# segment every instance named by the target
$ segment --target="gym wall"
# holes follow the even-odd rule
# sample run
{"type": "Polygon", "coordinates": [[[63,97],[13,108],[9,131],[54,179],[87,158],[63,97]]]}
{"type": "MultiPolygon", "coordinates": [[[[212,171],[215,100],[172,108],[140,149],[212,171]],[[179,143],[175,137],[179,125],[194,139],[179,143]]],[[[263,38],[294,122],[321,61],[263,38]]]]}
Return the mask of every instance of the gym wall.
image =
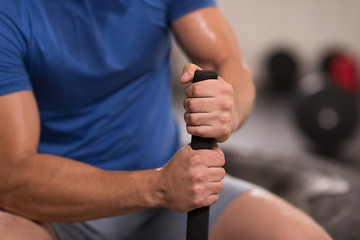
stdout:
{"type": "MultiPolygon", "coordinates": [[[[231,23],[235,31],[241,45],[244,57],[253,71],[257,85],[261,87],[263,74],[262,69],[262,62],[265,54],[275,47],[284,46],[292,49],[297,55],[301,62],[302,72],[309,72],[316,68],[320,57],[323,52],[334,46],[344,47],[348,50],[354,53],[359,61],[360,55],[360,13],[359,15],[360,4],[360,0],[305,0],[301,1],[289,0],[218,0],[219,5],[231,23]]],[[[183,55],[175,47],[173,59],[175,66],[182,66],[182,63],[186,61],[183,55]]],[[[176,76],[182,68],[174,67],[176,76]]]]}

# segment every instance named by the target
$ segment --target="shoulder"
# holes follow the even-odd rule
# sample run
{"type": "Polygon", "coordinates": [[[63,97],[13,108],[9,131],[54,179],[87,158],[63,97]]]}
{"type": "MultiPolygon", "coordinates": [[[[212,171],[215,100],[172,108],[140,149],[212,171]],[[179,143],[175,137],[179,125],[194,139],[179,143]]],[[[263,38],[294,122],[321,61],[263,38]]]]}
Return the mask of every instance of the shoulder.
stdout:
{"type": "Polygon", "coordinates": [[[8,16],[14,18],[18,18],[16,19],[23,17],[26,10],[27,2],[26,0],[0,0],[0,13],[8,16]]]}
{"type": "Polygon", "coordinates": [[[168,0],[169,2],[169,22],[172,22],[178,18],[186,14],[205,7],[215,6],[217,5],[216,0],[168,0]]]}
{"type": "Polygon", "coordinates": [[[28,34],[28,29],[27,29],[29,21],[28,17],[27,0],[0,0],[0,32],[4,32],[11,31],[11,34],[19,34],[24,36],[28,34]]]}

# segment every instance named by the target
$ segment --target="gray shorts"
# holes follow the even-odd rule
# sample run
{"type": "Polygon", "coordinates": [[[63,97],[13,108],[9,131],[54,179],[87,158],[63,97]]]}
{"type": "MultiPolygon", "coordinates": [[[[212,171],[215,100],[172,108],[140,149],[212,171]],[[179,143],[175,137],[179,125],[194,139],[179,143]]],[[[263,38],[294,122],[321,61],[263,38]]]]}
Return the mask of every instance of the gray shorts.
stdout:
{"type": "MultiPolygon", "coordinates": [[[[155,208],[141,211],[134,213],[113,217],[83,222],[69,223],[52,223],[52,225],[59,236],[60,240],[123,240],[127,239],[138,240],[152,239],[161,240],[184,240],[186,235],[186,225],[187,213],[180,213],[164,208],[155,208]]],[[[228,204],[236,197],[248,191],[257,187],[257,186],[236,178],[227,175],[223,181],[224,188],[220,195],[219,201],[210,207],[210,223],[209,228],[211,229],[219,216],[228,204]]]]}

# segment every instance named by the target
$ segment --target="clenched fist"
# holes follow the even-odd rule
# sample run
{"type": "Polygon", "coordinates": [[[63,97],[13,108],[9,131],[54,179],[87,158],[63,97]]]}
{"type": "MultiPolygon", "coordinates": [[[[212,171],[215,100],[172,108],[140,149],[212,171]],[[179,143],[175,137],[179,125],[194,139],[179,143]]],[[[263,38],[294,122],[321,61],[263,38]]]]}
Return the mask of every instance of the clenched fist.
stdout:
{"type": "Polygon", "coordinates": [[[214,146],[214,150],[194,150],[188,145],[187,145],[176,153],[172,158],[160,171],[158,179],[158,184],[164,202],[162,205],[175,211],[184,212],[197,208],[211,205],[216,202],[223,187],[222,181],[225,176],[225,170],[221,167],[224,165],[225,161],[224,155],[218,146],[214,146]]]}
{"type": "MultiPolygon", "coordinates": [[[[195,83],[188,86],[186,90],[186,94],[187,98],[184,101],[184,107],[186,111],[184,117],[186,123],[187,131],[190,134],[202,137],[210,138],[214,138],[216,142],[225,142],[230,136],[232,131],[233,121],[232,123],[234,103],[233,86],[220,77],[216,80],[208,80],[195,83]]],[[[195,70],[201,70],[201,68],[193,64],[189,64],[184,67],[182,76],[180,80],[183,83],[189,83],[193,78],[195,70]]]]}

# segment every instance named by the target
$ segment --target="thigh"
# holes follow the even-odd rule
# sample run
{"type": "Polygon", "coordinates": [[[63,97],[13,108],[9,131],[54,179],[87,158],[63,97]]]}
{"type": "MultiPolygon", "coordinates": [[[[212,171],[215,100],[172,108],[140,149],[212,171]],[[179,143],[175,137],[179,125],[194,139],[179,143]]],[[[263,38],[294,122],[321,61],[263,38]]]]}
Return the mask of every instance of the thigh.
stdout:
{"type": "MultiPolygon", "coordinates": [[[[169,240],[185,239],[186,233],[186,223],[187,213],[180,213],[164,208],[158,208],[156,209],[150,209],[130,214],[90,221],[66,224],[64,223],[52,223],[61,240],[79,240],[86,239],[97,240],[104,239],[111,240],[140,239],[138,240],[146,239],[169,240]]],[[[256,188],[256,186],[236,178],[230,176],[226,176],[223,182],[224,188],[220,195],[219,201],[210,207],[210,229],[214,226],[216,221],[222,212],[230,202],[240,195],[252,189],[256,188]]]]}
{"type": "Polygon", "coordinates": [[[244,239],[253,240],[257,239],[278,240],[301,240],[305,239],[312,240],[330,240],[329,235],[312,219],[303,212],[275,195],[263,189],[257,189],[234,199],[222,213],[211,233],[210,239],[224,239],[231,240],[244,239]]]}
{"type": "Polygon", "coordinates": [[[50,224],[44,223],[37,223],[27,219],[4,211],[0,209],[0,233],[1,239],[13,239],[30,240],[34,239],[41,240],[56,240],[57,238],[55,233],[53,229],[50,224]]]}

